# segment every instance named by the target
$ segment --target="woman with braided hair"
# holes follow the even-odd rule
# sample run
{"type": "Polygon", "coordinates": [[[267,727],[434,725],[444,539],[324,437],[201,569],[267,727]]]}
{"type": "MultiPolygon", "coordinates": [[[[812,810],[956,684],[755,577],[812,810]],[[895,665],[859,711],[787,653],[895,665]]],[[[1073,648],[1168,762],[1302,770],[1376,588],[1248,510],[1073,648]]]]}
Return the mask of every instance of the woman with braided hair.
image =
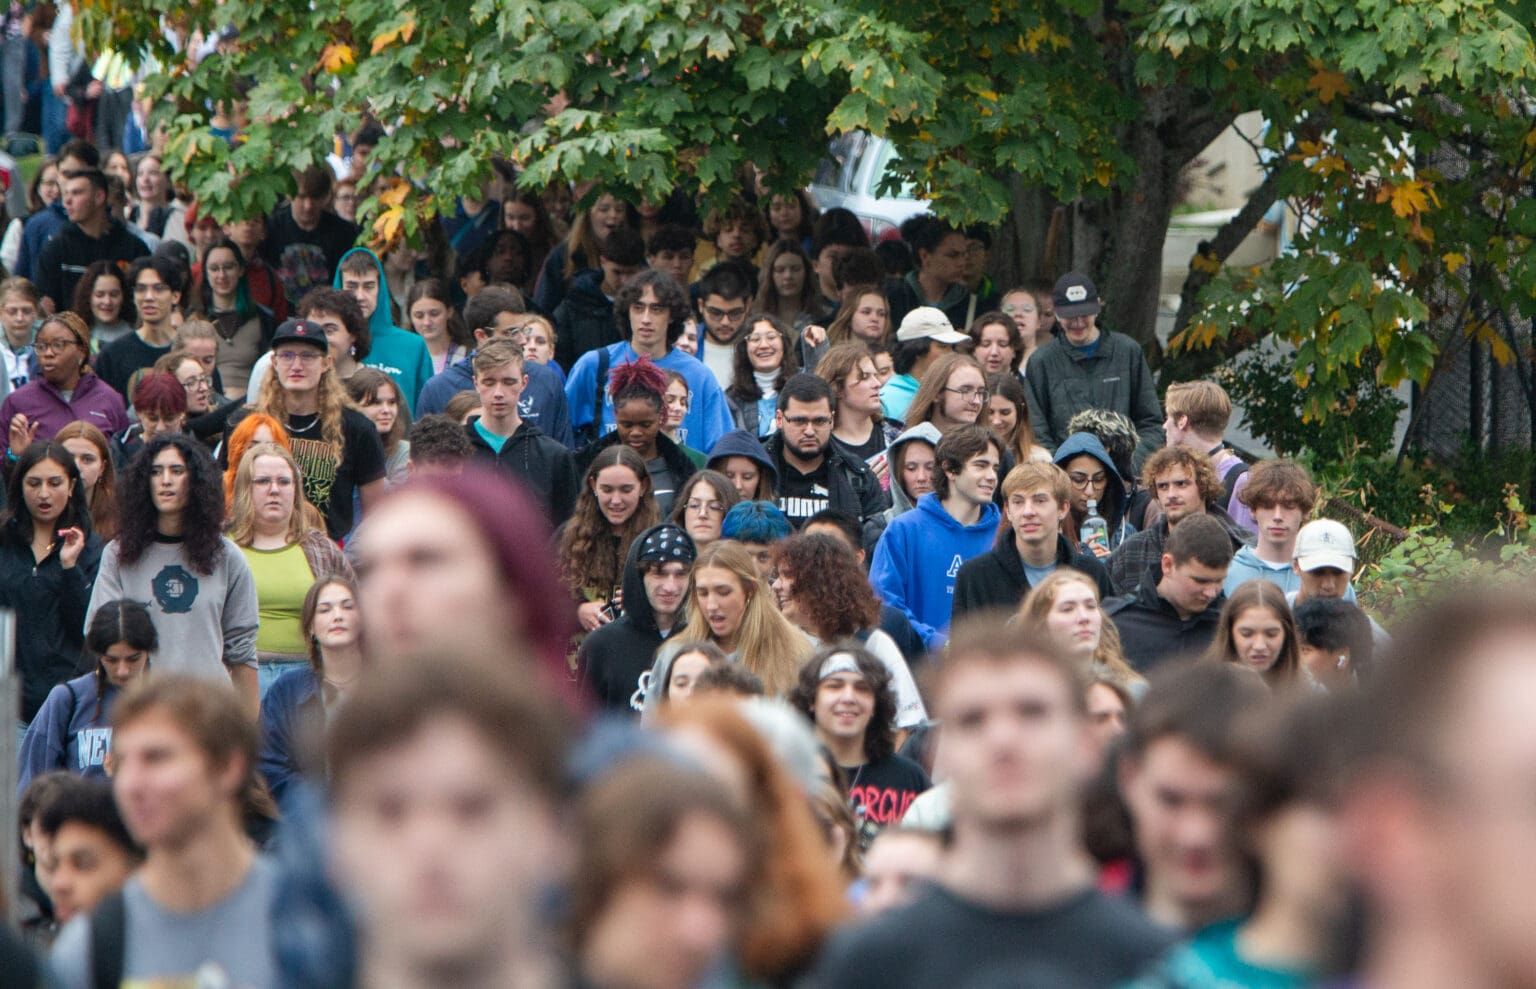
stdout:
{"type": "Polygon", "coordinates": [[[698,469],[682,448],[662,431],[667,383],[665,372],[648,357],[643,355],[636,360],[617,364],[609,373],[609,391],[613,401],[615,428],[577,454],[577,470],[585,471],[602,451],[616,445],[628,446],[644,461],[660,516],[665,518],[670,513],[675,494],[698,469]]]}

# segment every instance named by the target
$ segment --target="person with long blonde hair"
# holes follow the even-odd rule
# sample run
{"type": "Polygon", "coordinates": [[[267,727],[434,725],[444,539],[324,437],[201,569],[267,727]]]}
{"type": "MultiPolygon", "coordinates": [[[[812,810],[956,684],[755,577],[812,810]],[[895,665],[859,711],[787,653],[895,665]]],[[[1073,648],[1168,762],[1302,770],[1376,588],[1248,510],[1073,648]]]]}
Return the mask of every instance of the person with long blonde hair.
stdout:
{"type": "Polygon", "coordinates": [[[274,417],[288,431],[293,455],[300,467],[305,495],[325,517],[328,534],[338,541],[352,531],[354,521],[353,492],[357,491],[364,514],[384,492],[385,454],[377,428],[364,414],[353,407],[335,371],[325,331],[321,324],[305,318],[284,321],[272,338],[272,372],[263,381],[253,411],[274,417]]]}
{"type": "Polygon", "coordinates": [[[761,679],[769,696],[783,695],[794,686],[800,667],[812,652],[811,641],[780,613],[772,590],[760,574],[754,556],[739,543],[723,539],[704,547],[696,560],[690,583],[689,621],[681,636],[683,640],[715,642],[725,653],[761,679]]]}
{"type": "Polygon", "coordinates": [[[1145,680],[1130,665],[1124,656],[1117,628],[1103,613],[1097,584],[1091,576],[1076,570],[1060,568],[1045,578],[1026,595],[1016,615],[1016,621],[1050,639],[1069,654],[1083,663],[1088,674],[1107,678],[1127,686],[1136,698],[1145,692],[1145,680]]]}
{"type": "Polygon", "coordinates": [[[253,443],[236,469],[233,506],[227,535],[242,550],[254,579],[261,621],[256,644],[258,660],[258,690],[262,697],[282,672],[303,667],[307,660],[306,636],[299,622],[304,595],[314,580],[332,574],[350,574],[351,570],[338,548],[319,527],[320,519],[303,494],[299,466],[290,450],[275,443],[253,443]]]}
{"type": "Polygon", "coordinates": [[[223,446],[222,454],[229,463],[223,472],[226,512],[233,508],[235,475],[246,451],[256,442],[274,442],[291,450],[291,442],[286,430],[278,420],[268,415],[254,412],[244,416],[229,435],[223,446]]]}

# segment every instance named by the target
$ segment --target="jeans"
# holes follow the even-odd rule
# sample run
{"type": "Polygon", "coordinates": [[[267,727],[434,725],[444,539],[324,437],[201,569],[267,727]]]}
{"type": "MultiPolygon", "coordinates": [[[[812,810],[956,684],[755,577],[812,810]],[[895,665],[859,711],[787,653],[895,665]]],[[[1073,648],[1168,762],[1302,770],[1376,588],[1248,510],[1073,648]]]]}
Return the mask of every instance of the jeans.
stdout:
{"type": "Polygon", "coordinates": [[[309,664],[307,660],[283,661],[273,661],[261,660],[258,665],[258,686],[260,698],[264,699],[269,689],[279,676],[288,671],[307,668],[309,664]]]}

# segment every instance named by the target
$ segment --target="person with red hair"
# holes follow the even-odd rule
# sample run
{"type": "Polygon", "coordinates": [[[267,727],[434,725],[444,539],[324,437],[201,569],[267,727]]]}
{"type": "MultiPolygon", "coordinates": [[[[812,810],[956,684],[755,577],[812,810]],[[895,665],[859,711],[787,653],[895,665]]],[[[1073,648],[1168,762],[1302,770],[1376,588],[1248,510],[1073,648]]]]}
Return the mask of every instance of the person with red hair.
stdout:
{"type": "Polygon", "coordinates": [[[239,464],[245,453],[253,444],[260,442],[271,442],[276,443],[292,452],[291,442],[287,431],[275,417],[261,413],[252,413],[243,418],[232,432],[227,443],[228,466],[223,475],[226,510],[233,508],[234,482],[239,464]]]}
{"type": "Polygon", "coordinates": [[[635,360],[617,364],[610,372],[608,392],[612,400],[615,428],[577,454],[578,471],[585,471],[603,450],[621,444],[630,447],[645,461],[660,516],[666,517],[670,514],[675,494],[698,469],[680,445],[663,432],[667,379],[665,371],[647,356],[641,355],[635,360]]]}
{"type": "Polygon", "coordinates": [[[143,375],[132,388],[132,406],[138,421],[127,429],[117,440],[121,462],[126,463],[147,443],[162,434],[182,432],[185,428],[187,412],[187,399],[185,389],[177,378],[170,373],[152,371],[143,375]]]}

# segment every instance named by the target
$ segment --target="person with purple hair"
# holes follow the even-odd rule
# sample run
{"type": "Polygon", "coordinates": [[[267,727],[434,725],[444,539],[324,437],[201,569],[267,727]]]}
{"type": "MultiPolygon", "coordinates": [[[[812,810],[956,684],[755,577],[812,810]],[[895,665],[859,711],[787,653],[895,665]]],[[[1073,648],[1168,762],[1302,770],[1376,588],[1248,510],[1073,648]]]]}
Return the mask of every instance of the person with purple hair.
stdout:
{"type": "Polygon", "coordinates": [[[549,522],[531,495],[501,472],[471,463],[457,477],[419,476],[389,494],[361,525],[354,538],[366,635],[374,661],[387,664],[430,648],[472,651],[487,655],[523,656],[546,674],[551,687],[570,700],[576,697],[566,666],[574,609],[555,570],[549,522]]]}

